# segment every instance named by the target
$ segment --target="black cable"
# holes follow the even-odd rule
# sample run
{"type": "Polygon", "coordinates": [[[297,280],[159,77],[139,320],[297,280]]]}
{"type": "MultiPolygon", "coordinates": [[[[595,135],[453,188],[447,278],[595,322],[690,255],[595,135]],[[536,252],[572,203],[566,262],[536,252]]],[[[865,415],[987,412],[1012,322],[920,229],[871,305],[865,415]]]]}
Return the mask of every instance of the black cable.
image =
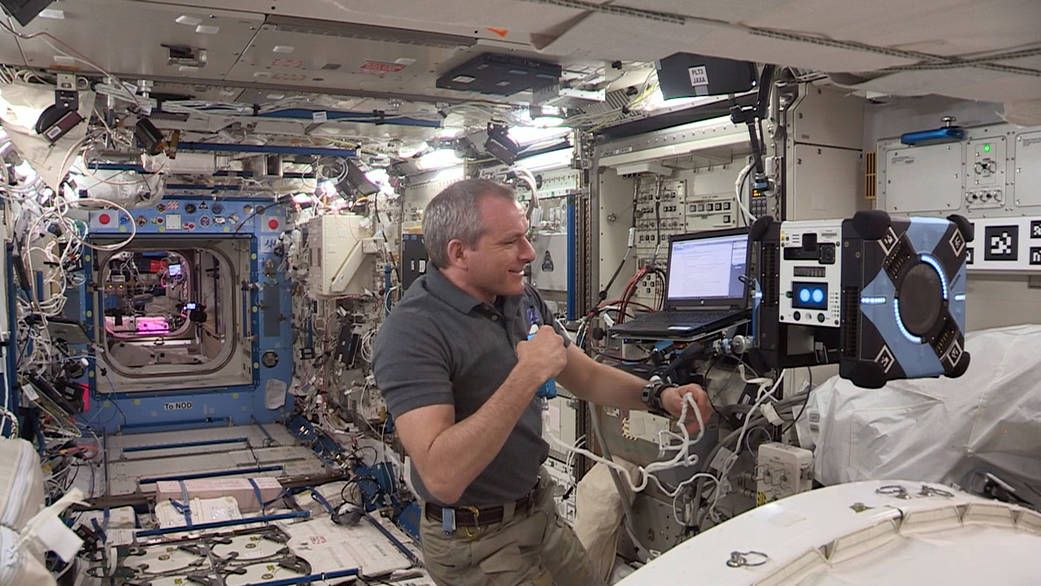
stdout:
{"type": "Polygon", "coordinates": [[[781,436],[783,437],[785,433],[795,425],[801,417],[808,406],[808,402],[813,386],[813,376],[811,367],[807,367],[809,387],[799,412],[791,422],[781,430],[781,436]]]}

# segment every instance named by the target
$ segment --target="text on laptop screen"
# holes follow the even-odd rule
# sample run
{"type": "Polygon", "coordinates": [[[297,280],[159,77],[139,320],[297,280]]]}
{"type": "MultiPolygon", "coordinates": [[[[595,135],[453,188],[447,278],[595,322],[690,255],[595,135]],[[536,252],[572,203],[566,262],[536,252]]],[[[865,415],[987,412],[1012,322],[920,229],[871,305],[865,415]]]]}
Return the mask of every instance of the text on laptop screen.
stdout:
{"type": "Polygon", "coordinates": [[[740,280],[746,269],[747,236],[742,234],[688,240],[673,241],[670,259],[667,296],[668,300],[727,298],[740,298],[744,296],[744,285],[740,280]]]}

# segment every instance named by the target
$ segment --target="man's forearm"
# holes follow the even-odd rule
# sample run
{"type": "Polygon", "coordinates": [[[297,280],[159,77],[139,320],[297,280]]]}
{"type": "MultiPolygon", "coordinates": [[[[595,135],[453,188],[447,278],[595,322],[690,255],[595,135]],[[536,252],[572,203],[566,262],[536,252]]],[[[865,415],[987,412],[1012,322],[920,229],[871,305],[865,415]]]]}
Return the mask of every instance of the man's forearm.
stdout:
{"type": "Polygon", "coordinates": [[[424,483],[437,485],[428,488],[447,505],[456,502],[463,492],[492,461],[501,449],[523,413],[531,403],[538,385],[515,369],[489,399],[475,413],[444,430],[432,442],[427,456],[428,468],[423,475],[424,483]]]}
{"type": "Polygon", "coordinates": [[[646,406],[642,400],[642,390],[647,381],[624,371],[598,362],[590,374],[583,398],[598,405],[635,410],[645,410],[646,406]]]}

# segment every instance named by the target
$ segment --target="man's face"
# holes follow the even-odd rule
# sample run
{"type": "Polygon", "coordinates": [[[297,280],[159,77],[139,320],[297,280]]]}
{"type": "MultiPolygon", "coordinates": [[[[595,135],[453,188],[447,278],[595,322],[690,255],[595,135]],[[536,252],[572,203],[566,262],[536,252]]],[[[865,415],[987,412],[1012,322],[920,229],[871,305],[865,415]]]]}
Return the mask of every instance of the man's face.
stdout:
{"type": "Polygon", "coordinates": [[[520,295],[523,291],[523,270],[535,257],[535,252],[526,235],[528,225],[524,214],[514,201],[500,197],[489,196],[481,199],[479,205],[484,232],[473,249],[467,248],[464,253],[467,259],[466,281],[486,297],[520,295]]]}

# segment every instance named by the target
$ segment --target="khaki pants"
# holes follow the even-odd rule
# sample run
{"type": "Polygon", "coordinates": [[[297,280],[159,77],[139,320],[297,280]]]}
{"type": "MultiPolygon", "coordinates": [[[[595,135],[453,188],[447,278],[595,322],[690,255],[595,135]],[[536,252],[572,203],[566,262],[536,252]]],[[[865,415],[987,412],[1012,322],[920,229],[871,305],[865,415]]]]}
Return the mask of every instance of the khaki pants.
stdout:
{"type": "Polygon", "coordinates": [[[424,514],[421,521],[422,550],[427,571],[439,586],[515,585],[580,586],[601,584],[595,577],[587,553],[569,525],[557,515],[553,499],[552,483],[544,474],[536,496],[536,504],[528,511],[512,515],[508,507],[502,522],[476,528],[459,526],[453,535],[445,537],[440,523],[428,520],[424,514]]]}

